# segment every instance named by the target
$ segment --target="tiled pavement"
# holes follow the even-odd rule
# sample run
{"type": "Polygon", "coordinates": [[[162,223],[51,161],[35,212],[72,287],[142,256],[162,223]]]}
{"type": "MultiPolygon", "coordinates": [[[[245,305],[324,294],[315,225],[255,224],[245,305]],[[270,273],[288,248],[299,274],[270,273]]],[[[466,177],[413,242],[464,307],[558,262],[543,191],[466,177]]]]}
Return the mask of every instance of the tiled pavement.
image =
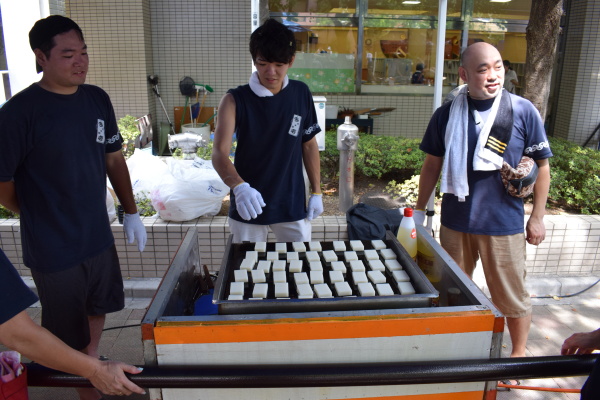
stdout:
{"type": "MultiPolygon", "coordinates": [[[[558,355],[563,341],[573,333],[593,330],[600,327],[600,289],[596,287],[579,295],[558,300],[550,299],[533,299],[533,310],[532,325],[527,347],[527,356],[547,356],[558,355]]],[[[137,365],[143,365],[143,357],[139,325],[149,301],[144,298],[128,299],[126,309],[108,316],[100,348],[101,354],[113,359],[137,365]]],[[[519,390],[498,393],[498,400],[516,400],[520,399],[537,400],[579,400],[579,395],[571,394],[524,390],[519,390]]],[[[586,377],[565,377],[563,378],[523,380],[521,384],[525,386],[580,389],[586,377]]],[[[30,400],[50,399],[77,400],[74,389],[60,388],[30,388],[30,400]]],[[[531,293],[540,296],[549,294],[553,287],[545,282],[540,283],[535,280],[530,280],[529,285],[531,293]]],[[[508,357],[510,352],[510,338],[507,330],[504,331],[503,356],[508,357]]],[[[40,308],[32,307],[27,311],[38,323],[40,318],[40,308]]],[[[580,289],[563,285],[561,294],[574,293],[580,289]]],[[[128,398],[135,400],[149,399],[148,396],[134,395],[128,398]]],[[[581,278],[582,283],[595,282],[596,278],[581,278]]],[[[478,284],[481,277],[476,275],[475,279],[478,284]]],[[[109,400],[118,397],[104,397],[109,400]]],[[[149,284],[154,286],[156,281],[149,284]]]]}

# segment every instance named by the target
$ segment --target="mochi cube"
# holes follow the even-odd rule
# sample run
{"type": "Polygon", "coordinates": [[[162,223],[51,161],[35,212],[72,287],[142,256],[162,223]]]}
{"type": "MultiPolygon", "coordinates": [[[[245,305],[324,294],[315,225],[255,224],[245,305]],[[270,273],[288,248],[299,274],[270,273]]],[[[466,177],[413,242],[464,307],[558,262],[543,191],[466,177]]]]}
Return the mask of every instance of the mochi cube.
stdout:
{"type": "Polygon", "coordinates": [[[341,271],[329,271],[329,279],[331,283],[340,282],[344,281],[344,279],[343,275],[341,271]]]}
{"type": "Polygon", "coordinates": [[[334,251],[340,251],[338,252],[346,251],[346,246],[344,242],[342,241],[333,241],[333,245],[334,251]]]}
{"type": "Polygon", "coordinates": [[[381,240],[372,240],[371,242],[373,249],[378,250],[384,249],[387,248],[386,244],[381,240]]]}
{"type": "Polygon", "coordinates": [[[246,258],[242,260],[240,267],[241,270],[252,270],[256,264],[256,259],[246,258]]]}
{"type": "Polygon", "coordinates": [[[294,273],[294,278],[296,285],[309,284],[309,282],[308,275],[305,273],[294,273]]]}
{"type": "Polygon", "coordinates": [[[274,260],[272,263],[272,270],[275,271],[285,271],[286,267],[287,264],[285,260],[274,260]]]}
{"type": "Polygon", "coordinates": [[[364,246],[361,240],[351,240],[350,243],[352,250],[357,251],[362,251],[364,250],[364,246]]]}
{"type": "Polygon", "coordinates": [[[344,258],[346,262],[349,262],[354,260],[358,260],[358,257],[356,252],[354,251],[345,251],[344,254],[344,258]]]}
{"type": "Polygon", "coordinates": [[[387,249],[382,249],[380,250],[380,254],[384,260],[396,259],[397,258],[396,255],[392,249],[391,249],[385,248],[387,249]]]}
{"type": "Polygon", "coordinates": [[[407,271],[401,270],[396,270],[392,272],[393,278],[398,282],[410,282],[410,278],[406,272],[407,271]]]}
{"type": "Polygon", "coordinates": [[[310,271],[310,282],[312,285],[325,283],[324,282],[323,271],[310,271]]]}
{"type": "Polygon", "coordinates": [[[345,282],[337,282],[334,284],[337,295],[341,297],[344,296],[350,296],[352,295],[352,291],[348,283],[348,282],[343,281],[345,282]]]}
{"type": "Polygon", "coordinates": [[[390,296],[394,295],[394,293],[390,285],[386,283],[379,283],[381,284],[376,284],[376,288],[379,295],[382,296],[390,296]]]}
{"type": "Polygon", "coordinates": [[[290,273],[298,273],[302,271],[303,263],[301,260],[291,260],[289,264],[289,268],[288,269],[290,273]]]}
{"type": "Polygon", "coordinates": [[[310,284],[306,283],[307,284],[303,284],[297,285],[298,298],[301,299],[313,298],[314,294],[310,284]]]}
{"type": "Polygon", "coordinates": [[[347,271],[346,264],[345,266],[344,262],[338,261],[331,263],[331,269],[334,271],[341,271],[344,275],[347,271]]]}
{"type": "Polygon", "coordinates": [[[364,272],[366,269],[362,261],[360,260],[354,260],[350,261],[350,267],[353,272],[364,272]]]}
{"type": "Polygon", "coordinates": [[[352,278],[355,284],[368,282],[367,275],[363,272],[352,272],[352,278]]]}
{"type": "Polygon", "coordinates": [[[376,294],[375,290],[371,284],[372,283],[365,282],[363,283],[359,283],[358,285],[358,289],[361,296],[366,297],[371,296],[375,296],[376,294]]]}
{"type": "Polygon", "coordinates": [[[368,260],[369,268],[373,271],[385,271],[385,267],[381,260],[377,259],[378,260],[368,260]]]}
{"type": "Polygon", "coordinates": [[[320,242],[316,241],[313,241],[309,242],[309,247],[311,251],[322,251],[322,247],[320,242]]]}
{"type": "Polygon", "coordinates": [[[255,251],[263,253],[264,252],[266,252],[266,242],[256,242],[254,248],[255,251]]]}
{"type": "Polygon", "coordinates": [[[285,271],[274,271],[273,276],[273,282],[276,283],[283,283],[287,282],[287,275],[285,271]]]}
{"type": "Polygon", "coordinates": [[[318,298],[331,298],[333,297],[332,292],[328,285],[323,283],[319,284],[314,285],[314,290],[316,293],[318,298]]]}
{"type": "Polygon", "coordinates": [[[234,281],[237,282],[248,282],[249,278],[248,277],[248,271],[244,269],[245,270],[235,270],[234,273],[234,281]]]}
{"type": "Polygon", "coordinates": [[[266,256],[266,260],[271,261],[278,260],[279,258],[279,253],[275,251],[268,251],[266,256]]]}
{"type": "Polygon", "coordinates": [[[323,269],[322,265],[320,261],[312,261],[309,263],[309,267],[311,271],[323,271],[323,269]]]}
{"type": "Polygon", "coordinates": [[[326,261],[324,262],[329,262],[338,261],[338,258],[334,250],[327,250],[322,252],[323,258],[326,261]]]}
{"type": "Polygon", "coordinates": [[[264,270],[253,270],[251,271],[252,281],[254,283],[264,283],[266,282],[266,278],[264,270]]]}
{"type": "Polygon", "coordinates": [[[401,295],[411,295],[416,293],[414,288],[410,282],[398,282],[398,287],[401,295]]]}
{"type": "Polygon", "coordinates": [[[306,259],[308,262],[315,261],[320,261],[320,259],[319,255],[317,251],[307,251],[306,254],[306,259]]]}
{"type": "Polygon", "coordinates": [[[286,253],[287,251],[287,243],[283,243],[280,242],[276,243],[275,244],[275,251],[278,253],[286,253]]]}
{"type": "Polygon", "coordinates": [[[278,282],[276,282],[275,285],[274,291],[276,299],[277,298],[285,298],[289,297],[289,287],[288,283],[278,282]]]}
{"type": "Polygon", "coordinates": [[[231,282],[230,287],[230,294],[237,295],[242,295],[243,297],[244,291],[244,283],[242,282],[231,282]]]}
{"type": "Polygon", "coordinates": [[[379,256],[377,252],[377,250],[369,249],[368,250],[364,250],[364,255],[366,260],[379,260],[379,256]]]}
{"type": "Polygon", "coordinates": [[[369,271],[368,270],[367,275],[370,281],[376,284],[386,283],[386,279],[382,272],[380,271],[369,271]]]}
{"type": "Polygon", "coordinates": [[[254,285],[253,294],[253,298],[263,298],[263,299],[267,297],[268,285],[267,283],[258,283],[254,285]]]}
{"type": "Polygon", "coordinates": [[[384,262],[388,270],[393,271],[401,270],[403,269],[401,264],[395,259],[391,260],[385,260],[385,262],[384,262]]]}
{"type": "Polygon", "coordinates": [[[293,250],[296,252],[304,252],[306,251],[306,247],[304,243],[302,242],[293,242],[292,245],[293,250]]]}

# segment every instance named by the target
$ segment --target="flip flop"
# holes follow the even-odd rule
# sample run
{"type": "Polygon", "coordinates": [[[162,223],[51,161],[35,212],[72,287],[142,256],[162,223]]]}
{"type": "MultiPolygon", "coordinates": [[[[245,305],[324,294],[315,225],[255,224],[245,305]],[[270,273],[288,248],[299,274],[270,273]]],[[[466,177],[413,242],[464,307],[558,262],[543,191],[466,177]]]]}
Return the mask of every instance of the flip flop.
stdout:
{"type": "Polygon", "coordinates": [[[498,382],[502,385],[508,385],[506,386],[499,386],[497,387],[497,391],[510,391],[512,386],[519,386],[521,385],[521,381],[519,380],[513,380],[516,382],[513,384],[510,379],[503,379],[505,380],[501,380],[498,382]]]}

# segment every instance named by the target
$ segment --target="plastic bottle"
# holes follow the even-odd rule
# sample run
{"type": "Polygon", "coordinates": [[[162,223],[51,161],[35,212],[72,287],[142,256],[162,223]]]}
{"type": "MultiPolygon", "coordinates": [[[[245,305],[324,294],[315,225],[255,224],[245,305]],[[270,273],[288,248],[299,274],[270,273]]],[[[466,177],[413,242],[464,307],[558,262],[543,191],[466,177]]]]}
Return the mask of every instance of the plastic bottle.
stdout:
{"type": "Polygon", "coordinates": [[[413,217],[413,208],[404,208],[404,215],[401,221],[398,231],[397,238],[400,243],[406,250],[412,259],[416,260],[417,254],[417,237],[415,225],[413,217]]]}

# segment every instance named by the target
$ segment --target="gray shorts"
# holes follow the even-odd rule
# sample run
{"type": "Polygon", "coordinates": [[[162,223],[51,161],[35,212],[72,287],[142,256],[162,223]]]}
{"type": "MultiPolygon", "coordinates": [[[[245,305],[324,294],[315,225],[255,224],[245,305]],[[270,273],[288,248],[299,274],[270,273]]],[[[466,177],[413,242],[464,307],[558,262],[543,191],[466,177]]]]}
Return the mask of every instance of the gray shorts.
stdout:
{"type": "Polygon", "coordinates": [[[103,252],[86,260],[77,266],[61,271],[49,273],[32,270],[32,276],[36,285],[42,308],[42,326],[58,337],[71,347],[77,350],[82,350],[90,344],[90,336],[88,316],[98,316],[124,309],[124,298],[123,281],[116,249],[113,245],[103,252]]]}

